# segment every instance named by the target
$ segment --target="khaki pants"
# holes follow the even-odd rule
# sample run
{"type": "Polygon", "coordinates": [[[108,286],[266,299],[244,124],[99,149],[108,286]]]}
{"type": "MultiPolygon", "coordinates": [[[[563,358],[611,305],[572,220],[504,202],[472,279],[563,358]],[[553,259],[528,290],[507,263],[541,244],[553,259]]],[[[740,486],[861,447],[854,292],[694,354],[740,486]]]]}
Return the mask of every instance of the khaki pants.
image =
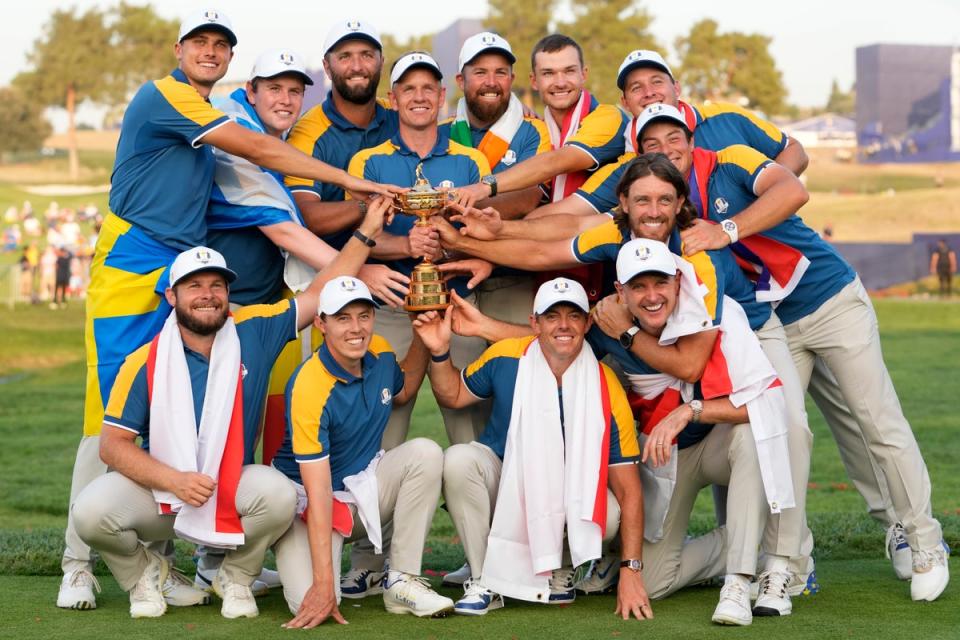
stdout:
{"type": "Polygon", "coordinates": [[[447,508],[461,541],[473,578],[479,578],[481,574],[493,512],[497,497],[502,466],[502,462],[490,448],[477,442],[453,445],[444,452],[443,469],[443,494],[447,508]]]}
{"type": "Polygon", "coordinates": [[[65,574],[71,571],[85,569],[92,572],[94,560],[90,547],[85,543],[77,533],[73,510],[73,506],[78,497],[91,482],[106,473],[107,467],[101,460],[99,456],[99,436],[85,436],[81,440],[78,447],[73,472],[67,522],[65,533],[65,546],[61,564],[65,574]]]}
{"type": "Polygon", "coordinates": [[[501,276],[488,278],[477,287],[476,302],[479,309],[484,315],[506,322],[527,326],[532,312],[536,287],[533,275],[526,274],[501,276]]]}
{"type": "MultiPolygon", "coordinates": [[[[435,442],[424,438],[416,438],[386,452],[377,466],[376,475],[378,485],[381,525],[391,524],[393,533],[389,553],[389,565],[392,570],[420,576],[423,550],[440,495],[443,460],[443,452],[435,442]]],[[[292,524],[274,547],[285,598],[291,613],[296,615],[307,591],[314,582],[307,526],[300,517],[294,517],[292,524]]],[[[341,597],[339,584],[341,557],[344,537],[333,531],[331,547],[334,585],[338,603],[341,597]]],[[[347,542],[368,538],[362,523],[354,510],[354,528],[347,542]]],[[[293,490],[293,483],[287,479],[288,486],[293,490]]],[[[383,563],[382,557],[378,557],[380,567],[383,563]]]]}
{"type": "Polygon", "coordinates": [[[678,452],[677,481],[664,522],[663,538],[654,544],[644,539],[643,553],[645,586],[651,598],[663,598],[687,585],[720,575],[736,573],[751,576],[756,574],[759,544],[768,512],[761,479],[755,444],[748,424],[733,425],[721,424],[715,426],[702,441],[678,452]],[[736,506],[728,512],[727,525],[685,543],[689,520],[697,495],[702,488],[712,484],[728,485],[729,504],[736,506]]]}
{"type": "MultiPolygon", "coordinates": [[[[150,490],[117,472],[110,472],[92,481],[76,500],[72,511],[77,531],[84,542],[99,552],[121,587],[128,591],[133,588],[147,566],[149,559],[143,542],[169,540],[175,537],[173,516],[158,514],[157,505],[150,490]]],[[[245,544],[226,553],[221,569],[232,582],[250,585],[261,572],[265,552],[287,529],[296,505],[296,492],[285,477],[275,469],[261,465],[248,465],[243,468],[236,495],[236,507],[240,517],[245,537],[245,544]]]]}
{"type": "MultiPolygon", "coordinates": [[[[489,415],[489,403],[484,402],[462,409],[440,409],[450,444],[470,442],[481,432],[489,415]]],[[[398,360],[402,360],[409,349],[413,337],[412,326],[407,312],[385,307],[377,310],[374,331],[387,340],[397,355],[398,360]]],[[[383,449],[390,450],[406,440],[412,413],[416,399],[414,398],[404,406],[393,408],[382,441],[383,449]]],[[[486,348],[486,343],[483,339],[474,337],[468,338],[454,334],[451,341],[451,359],[454,366],[462,369],[478,358],[486,348]]]]}
{"type": "Polygon", "coordinates": [[[903,524],[909,544],[914,549],[932,549],[938,545],[942,537],[940,523],[931,516],[931,487],[927,469],[909,424],[903,415],[899,401],[883,359],[877,319],[869,298],[858,277],[813,313],[785,327],[791,350],[801,382],[805,384],[810,380],[816,359],[820,357],[836,378],[845,403],[858,423],[863,439],[885,477],[897,521],[903,524]]]}
{"type": "Polygon", "coordinates": [[[886,481],[880,468],[869,448],[859,424],[847,407],[836,378],[819,356],[815,361],[807,390],[822,414],[837,444],[841,459],[850,479],[867,504],[869,514],[887,528],[897,522],[886,481]]]}

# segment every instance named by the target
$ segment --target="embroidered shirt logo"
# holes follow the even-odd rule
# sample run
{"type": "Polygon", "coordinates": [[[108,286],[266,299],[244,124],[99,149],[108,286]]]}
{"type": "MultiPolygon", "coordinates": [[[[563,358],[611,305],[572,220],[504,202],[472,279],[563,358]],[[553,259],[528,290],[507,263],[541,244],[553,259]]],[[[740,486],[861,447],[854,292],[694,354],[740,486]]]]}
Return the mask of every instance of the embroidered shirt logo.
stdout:
{"type": "Polygon", "coordinates": [[[383,388],[380,395],[381,397],[381,403],[384,405],[389,405],[393,397],[391,391],[387,388],[383,388]]]}
{"type": "Polygon", "coordinates": [[[509,166],[515,164],[517,160],[516,152],[512,149],[508,149],[505,153],[502,159],[502,163],[509,166]]]}
{"type": "Polygon", "coordinates": [[[725,214],[729,207],[729,203],[722,197],[715,198],[715,208],[718,214],[725,214]]]}

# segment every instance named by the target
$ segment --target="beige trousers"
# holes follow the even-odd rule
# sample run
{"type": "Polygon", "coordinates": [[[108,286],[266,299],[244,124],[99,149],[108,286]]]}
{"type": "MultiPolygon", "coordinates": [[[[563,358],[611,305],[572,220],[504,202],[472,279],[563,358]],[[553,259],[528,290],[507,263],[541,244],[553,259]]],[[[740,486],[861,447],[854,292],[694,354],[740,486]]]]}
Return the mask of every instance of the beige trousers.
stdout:
{"type": "Polygon", "coordinates": [[[931,486],[926,466],[909,424],[904,416],[895,390],[883,360],[877,318],[867,293],[858,277],[813,313],[785,327],[797,370],[804,385],[810,380],[816,359],[820,358],[836,378],[845,403],[858,423],[863,439],[885,478],[896,519],[904,525],[908,542],[913,549],[932,549],[938,545],[942,537],[941,525],[931,514],[931,486]]]}
{"type": "MultiPolygon", "coordinates": [[[[82,540],[99,553],[122,588],[129,591],[138,581],[149,561],[143,542],[169,540],[175,537],[173,516],[158,514],[157,505],[150,490],[117,472],[109,472],[90,483],[77,499],[72,510],[77,532],[82,540]]],[[[250,585],[261,572],[265,553],[287,528],[296,506],[296,492],[284,475],[275,469],[261,465],[248,465],[243,468],[236,495],[236,505],[244,531],[245,544],[234,550],[227,551],[221,569],[232,582],[250,585]]]]}
{"type": "Polygon", "coordinates": [[[107,472],[107,467],[101,460],[99,456],[99,435],[95,436],[83,436],[78,446],[72,476],[70,497],[65,535],[65,546],[61,564],[65,574],[71,571],[83,569],[92,571],[94,562],[90,547],[85,543],[77,533],[73,510],[73,506],[78,497],[89,484],[107,472]]]}
{"type": "Polygon", "coordinates": [[[532,312],[536,287],[533,275],[492,276],[477,286],[476,303],[480,311],[486,315],[502,321],[527,326],[529,322],[529,317],[532,312]]]}
{"type": "MultiPolygon", "coordinates": [[[[423,550],[440,495],[443,460],[443,453],[438,444],[425,438],[415,438],[385,452],[376,469],[381,525],[392,525],[393,534],[389,549],[389,565],[391,569],[414,575],[420,575],[423,550]]],[[[294,517],[292,523],[274,547],[285,598],[291,613],[296,614],[305,595],[313,582],[313,572],[307,526],[300,517],[294,517]]],[[[331,551],[337,600],[340,601],[340,568],[344,537],[332,531],[331,551]]],[[[368,538],[362,523],[354,510],[354,528],[347,542],[368,538]]],[[[378,569],[384,564],[381,556],[373,556],[379,559],[378,569]]],[[[293,490],[293,482],[287,479],[288,486],[293,490]]]]}
{"type": "Polygon", "coordinates": [[[644,539],[643,553],[645,586],[651,598],[663,598],[688,585],[721,575],[735,573],[751,576],[757,573],[758,549],[768,510],[763,490],[755,444],[748,424],[715,426],[702,441],[678,452],[677,481],[665,519],[662,539],[654,544],[644,539]],[[702,488],[713,484],[728,485],[729,506],[726,525],[690,541],[685,541],[689,520],[697,495],[702,488]]]}

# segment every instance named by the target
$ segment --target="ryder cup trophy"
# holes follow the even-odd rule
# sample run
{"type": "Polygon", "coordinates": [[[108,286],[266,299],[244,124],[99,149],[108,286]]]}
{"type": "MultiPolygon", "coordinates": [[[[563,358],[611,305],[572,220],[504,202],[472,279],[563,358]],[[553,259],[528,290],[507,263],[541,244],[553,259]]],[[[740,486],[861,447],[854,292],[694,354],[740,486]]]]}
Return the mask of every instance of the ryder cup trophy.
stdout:
{"type": "MultiPolygon", "coordinates": [[[[449,294],[442,275],[436,265],[431,262],[429,258],[424,257],[423,261],[414,267],[411,278],[409,293],[405,298],[404,310],[411,312],[420,312],[445,309],[449,304],[449,294]]],[[[443,189],[439,190],[433,188],[423,174],[421,164],[416,168],[416,183],[408,192],[395,196],[397,209],[403,213],[417,217],[416,226],[427,226],[429,217],[443,211],[455,198],[455,192],[443,189]]]]}

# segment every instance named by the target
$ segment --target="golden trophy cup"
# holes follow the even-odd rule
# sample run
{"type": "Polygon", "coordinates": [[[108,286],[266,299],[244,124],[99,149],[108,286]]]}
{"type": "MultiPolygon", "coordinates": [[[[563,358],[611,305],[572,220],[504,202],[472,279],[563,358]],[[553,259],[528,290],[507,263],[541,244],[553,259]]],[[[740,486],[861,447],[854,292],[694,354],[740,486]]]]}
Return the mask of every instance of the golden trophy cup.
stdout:
{"type": "MultiPolygon", "coordinates": [[[[409,312],[420,312],[445,309],[449,304],[449,293],[442,275],[436,265],[425,256],[421,263],[417,264],[412,271],[409,292],[405,299],[404,309],[409,312]]],[[[456,198],[455,192],[448,189],[434,189],[423,174],[421,164],[416,167],[416,183],[408,192],[395,195],[397,209],[404,214],[417,216],[416,226],[427,226],[429,217],[440,213],[456,198]]]]}

